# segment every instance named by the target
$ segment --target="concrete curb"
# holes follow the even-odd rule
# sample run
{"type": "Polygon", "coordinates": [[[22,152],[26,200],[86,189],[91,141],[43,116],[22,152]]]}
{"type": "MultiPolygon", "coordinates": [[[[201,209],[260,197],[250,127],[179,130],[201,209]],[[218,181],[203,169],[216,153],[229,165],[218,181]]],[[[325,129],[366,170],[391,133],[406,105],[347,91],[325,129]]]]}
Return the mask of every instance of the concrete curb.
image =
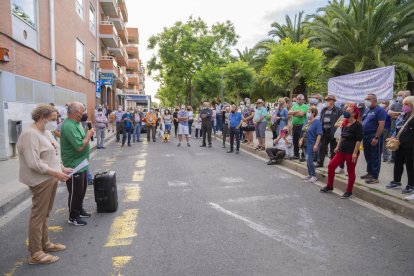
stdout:
{"type": "MultiPolygon", "coordinates": [[[[28,189],[17,193],[11,197],[8,201],[3,202],[0,206],[0,218],[5,215],[10,211],[27,199],[31,197],[31,194],[30,189],[28,189]]],[[[105,143],[110,142],[115,139],[115,135],[112,135],[106,138],[105,139],[105,143]]],[[[91,149],[91,154],[96,151],[96,145],[94,145],[91,149]]],[[[8,161],[3,161],[6,162],[8,161]]]]}
{"type": "MultiPolygon", "coordinates": [[[[414,221],[414,204],[378,190],[373,187],[369,187],[357,181],[356,180],[353,190],[353,195],[358,198],[381,208],[390,211],[395,214],[414,221]]],[[[298,162],[288,160],[284,160],[279,164],[304,175],[307,174],[307,167],[298,162]]],[[[347,187],[347,178],[341,175],[335,177],[334,187],[339,190],[345,192],[347,187]]],[[[268,159],[267,155],[264,151],[258,152],[255,149],[242,144],[240,146],[243,150],[261,157],[268,159]]],[[[321,181],[327,177],[327,173],[321,170],[316,169],[318,179],[321,181]]],[[[215,138],[222,142],[222,136],[216,134],[215,138]]]]}

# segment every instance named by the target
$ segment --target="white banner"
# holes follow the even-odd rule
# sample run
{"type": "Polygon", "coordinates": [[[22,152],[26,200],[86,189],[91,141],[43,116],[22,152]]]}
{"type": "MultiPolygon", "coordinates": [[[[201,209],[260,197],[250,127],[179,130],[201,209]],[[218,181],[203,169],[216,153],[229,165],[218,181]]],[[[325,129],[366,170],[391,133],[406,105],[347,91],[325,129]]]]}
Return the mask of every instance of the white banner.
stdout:
{"type": "Polygon", "coordinates": [[[376,94],[378,101],[393,99],[393,95],[395,72],[395,66],[390,66],[361,72],[342,76],[329,79],[328,84],[328,95],[334,95],[339,103],[343,103],[350,102],[359,103],[363,102],[367,94],[376,94]]]}

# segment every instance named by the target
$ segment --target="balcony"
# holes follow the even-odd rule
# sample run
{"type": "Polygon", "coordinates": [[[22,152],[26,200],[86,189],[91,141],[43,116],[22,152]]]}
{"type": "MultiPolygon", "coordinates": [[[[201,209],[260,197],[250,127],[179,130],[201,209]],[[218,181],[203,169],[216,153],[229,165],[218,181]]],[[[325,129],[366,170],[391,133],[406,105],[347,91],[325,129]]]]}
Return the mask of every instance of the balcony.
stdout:
{"type": "Polygon", "coordinates": [[[138,58],[139,56],[138,44],[128,44],[125,46],[127,54],[133,58],[138,58]]]}
{"type": "Polygon", "coordinates": [[[135,88],[127,88],[129,89],[125,89],[125,93],[128,94],[139,94],[139,89],[135,88]]]}
{"type": "Polygon", "coordinates": [[[125,21],[122,14],[119,8],[117,15],[115,16],[110,16],[108,20],[114,23],[115,26],[118,31],[127,29],[126,28],[125,21]]]}
{"type": "Polygon", "coordinates": [[[130,44],[139,44],[139,32],[138,28],[131,28],[129,27],[127,28],[128,32],[129,35],[128,40],[130,44]]]}
{"type": "Polygon", "coordinates": [[[113,17],[117,16],[118,12],[118,8],[117,1],[115,0],[99,0],[100,4],[101,4],[102,10],[104,14],[105,15],[110,17],[115,16],[113,17]]]}
{"type": "Polygon", "coordinates": [[[128,66],[127,66],[130,71],[139,72],[139,63],[138,59],[134,58],[132,59],[128,59],[128,66]]]}
{"type": "Polygon", "coordinates": [[[100,67],[101,73],[108,74],[112,74],[114,79],[118,77],[118,65],[114,57],[110,56],[102,56],[100,60],[100,67]]]}
{"type": "Polygon", "coordinates": [[[125,22],[128,22],[128,13],[126,5],[127,4],[123,1],[125,0],[121,0],[121,2],[120,0],[118,4],[119,6],[119,11],[121,12],[125,22]]]}
{"type": "Polygon", "coordinates": [[[134,73],[128,73],[127,75],[129,84],[138,85],[139,83],[139,78],[138,74],[134,73]]]}
{"type": "Polygon", "coordinates": [[[126,29],[122,30],[119,30],[118,32],[122,42],[124,43],[128,43],[129,33],[128,35],[128,30],[126,29]]]}
{"type": "Polygon", "coordinates": [[[99,30],[99,37],[104,45],[104,46],[109,47],[117,47],[118,45],[118,34],[112,22],[107,21],[103,21],[100,23],[99,30]]]}
{"type": "Polygon", "coordinates": [[[117,47],[109,47],[109,51],[113,54],[117,61],[119,66],[127,66],[127,61],[128,55],[122,42],[119,38],[118,41],[117,47]]]}

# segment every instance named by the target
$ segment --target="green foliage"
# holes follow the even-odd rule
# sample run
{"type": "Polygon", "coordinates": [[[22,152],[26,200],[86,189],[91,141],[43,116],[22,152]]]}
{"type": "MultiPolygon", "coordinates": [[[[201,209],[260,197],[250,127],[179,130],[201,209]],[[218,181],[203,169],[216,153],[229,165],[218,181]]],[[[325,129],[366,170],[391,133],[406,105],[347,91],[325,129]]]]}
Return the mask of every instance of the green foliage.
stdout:
{"type": "Polygon", "coordinates": [[[300,43],[293,43],[290,38],[286,38],[279,44],[274,45],[269,56],[268,56],[266,64],[262,70],[261,75],[270,79],[276,84],[289,89],[291,98],[293,93],[293,89],[299,85],[302,79],[308,87],[318,87],[318,77],[324,72],[323,65],[325,58],[321,50],[310,48],[307,40],[300,43]]]}
{"type": "Polygon", "coordinates": [[[151,37],[149,40],[148,48],[157,52],[148,63],[148,72],[155,80],[160,82],[162,91],[159,91],[158,96],[163,97],[168,93],[174,93],[174,96],[168,96],[168,102],[173,98],[176,101],[184,99],[186,103],[192,104],[193,88],[193,79],[196,74],[204,65],[211,64],[219,65],[224,64],[230,59],[230,47],[236,44],[238,37],[235,32],[233,24],[229,21],[222,23],[218,23],[210,27],[200,18],[196,19],[191,18],[185,23],[181,22],[177,22],[171,27],[166,28],[160,33],[151,37]]]}
{"type": "Polygon", "coordinates": [[[221,78],[222,74],[220,68],[212,64],[208,64],[203,66],[199,71],[197,71],[193,79],[194,89],[195,87],[194,95],[200,103],[204,98],[210,100],[219,96],[221,88],[222,82],[221,78]]]}
{"type": "Polygon", "coordinates": [[[291,18],[286,14],[286,24],[282,25],[277,22],[271,24],[272,29],[269,31],[268,35],[274,38],[278,38],[280,40],[284,39],[289,38],[294,42],[302,42],[305,38],[307,31],[305,27],[306,21],[303,17],[304,12],[302,10],[299,14],[295,14],[295,17],[293,23],[291,18]]]}
{"type": "Polygon", "coordinates": [[[223,71],[224,78],[226,90],[225,99],[226,101],[235,103],[236,101],[239,102],[241,95],[250,97],[255,87],[256,79],[256,73],[253,68],[249,67],[248,63],[241,61],[236,61],[238,62],[231,63],[226,66],[223,71]]]}

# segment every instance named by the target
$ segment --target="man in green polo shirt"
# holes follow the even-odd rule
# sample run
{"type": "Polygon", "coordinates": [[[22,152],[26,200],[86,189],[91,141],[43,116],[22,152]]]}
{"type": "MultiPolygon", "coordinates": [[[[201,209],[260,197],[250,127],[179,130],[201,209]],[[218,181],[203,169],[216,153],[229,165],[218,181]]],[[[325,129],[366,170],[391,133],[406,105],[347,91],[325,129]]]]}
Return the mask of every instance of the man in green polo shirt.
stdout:
{"type": "Polygon", "coordinates": [[[292,129],[293,139],[294,151],[294,155],[293,159],[299,159],[299,142],[303,125],[306,120],[306,115],[308,108],[308,107],[305,103],[305,97],[301,94],[300,94],[295,98],[297,99],[296,103],[289,112],[288,115],[293,117],[292,118],[292,123],[293,127],[292,129]]]}
{"type": "MultiPolygon", "coordinates": [[[[90,147],[89,143],[94,134],[93,128],[86,133],[80,122],[84,111],[84,107],[82,103],[78,102],[74,102],[69,104],[67,113],[68,117],[64,121],[61,132],[61,151],[62,161],[65,167],[71,168],[75,168],[86,159],[89,160],[90,147]]],[[[87,187],[87,174],[88,166],[86,166],[73,175],[66,183],[69,194],[68,201],[69,211],[70,213],[68,223],[73,225],[80,226],[88,224],[81,218],[87,218],[92,216],[83,209],[83,202],[87,187]]]]}

